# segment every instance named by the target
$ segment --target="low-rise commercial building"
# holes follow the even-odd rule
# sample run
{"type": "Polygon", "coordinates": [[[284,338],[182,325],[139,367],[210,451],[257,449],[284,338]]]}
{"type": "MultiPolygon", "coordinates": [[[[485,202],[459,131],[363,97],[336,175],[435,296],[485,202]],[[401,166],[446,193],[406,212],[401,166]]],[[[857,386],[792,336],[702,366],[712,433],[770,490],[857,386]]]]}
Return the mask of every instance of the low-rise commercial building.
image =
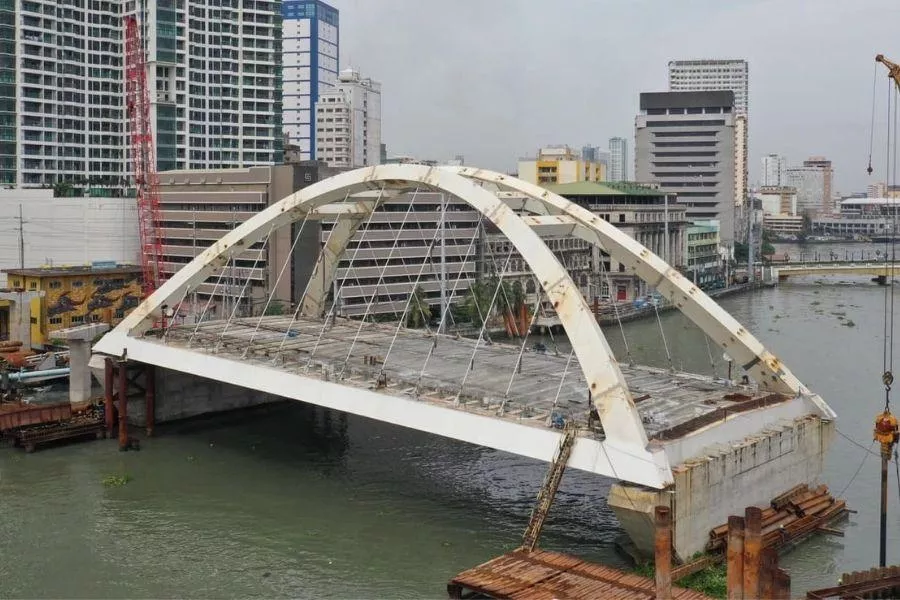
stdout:
{"type": "Polygon", "coordinates": [[[856,236],[878,236],[889,235],[892,230],[892,223],[889,219],[882,217],[853,217],[834,216],[830,217],[821,217],[811,220],[812,233],[817,234],[849,237],[856,236]]]}
{"type": "Polygon", "coordinates": [[[713,219],[708,221],[697,221],[690,224],[685,228],[684,271],[689,278],[698,286],[705,288],[715,283],[721,279],[722,264],[719,251],[719,223],[713,219]]]}
{"type": "MultiPolygon", "coordinates": [[[[594,183],[589,182],[545,186],[551,191],[564,197],[597,214],[629,235],[674,266],[684,265],[685,231],[688,223],[685,206],[676,202],[675,197],[651,187],[619,182],[594,183]]],[[[592,245],[591,268],[592,277],[589,283],[589,299],[595,296],[605,300],[626,301],[647,294],[647,285],[625,265],[616,261],[596,247],[592,245]]]]}
{"type": "Polygon", "coordinates": [[[599,182],[607,179],[607,164],[598,160],[585,160],[581,154],[568,146],[549,146],[540,149],[536,157],[520,159],[518,163],[518,178],[531,183],[541,185],[564,184],[583,181],[594,182],[599,182]]]}
{"type": "MultiPolygon", "coordinates": [[[[336,172],[315,161],[308,161],[295,164],[216,170],[169,171],[160,174],[160,210],[162,233],[162,271],[164,278],[170,277],[213,243],[254,215],[298,190],[336,172]]],[[[261,309],[271,291],[275,300],[284,303],[295,302],[303,290],[313,267],[309,258],[310,252],[316,253],[321,229],[318,221],[309,221],[301,238],[295,245],[290,268],[279,278],[282,266],[291,254],[294,232],[299,224],[273,231],[267,240],[257,242],[232,260],[220,276],[212,277],[191,293],[180,308],[180,315],[188,320],[199,317],[205,309],[205,318],[225,318],[234,311],[237,315],[251,314],[261,309]]]]}
{"type": "Polygon", "coordinates": [[[763,226],[765,230],[778,235],[796,235],[803,232],[804,217],[799,215],[764,215],[763,220],[763,226]]]}
{"type": "Polygon", "coordinates": [[[900,216],[900,198],[889,197],[887,198],[848,198],[840,202],[840,214],[844,217],[883,217],[892,218],[900,216]]]}
{"type": "Polygon", "coordinates": [[[38,268],[5,269],[11,290],[35,293],[30,300],[31,346],[38,347],[52,340],[54,331],[89,323],[106,323],[112,326],[117,325],[129,311],[141,302],[141,270],[140,266],[98,262],[91,265],[73,266],[50,266],[38,268]]]}
{"type": "MultiPolygon", "coordinates": [[[[477,278],[484,234],[480,227],[481,215],[462,200],[440,192],[411,191],[384,201],[355,233],[338,265],[335,276],[336,312],[339,316],[362,316],[391,319],[399,318],[405,312],[411,292],[418,286],[424,293],[424,302],[433,307],[443,307],[463,298],[477,278]]],[[[324,221],[319,235],[321,246],[325,244],[333,228],[333,222],[324,221]]],[[[313,263],[318,257],[318,250],[308,260],[313,263]]],[[[431,312],[434,318],[439,318],[438,308],[431,312]]]]}

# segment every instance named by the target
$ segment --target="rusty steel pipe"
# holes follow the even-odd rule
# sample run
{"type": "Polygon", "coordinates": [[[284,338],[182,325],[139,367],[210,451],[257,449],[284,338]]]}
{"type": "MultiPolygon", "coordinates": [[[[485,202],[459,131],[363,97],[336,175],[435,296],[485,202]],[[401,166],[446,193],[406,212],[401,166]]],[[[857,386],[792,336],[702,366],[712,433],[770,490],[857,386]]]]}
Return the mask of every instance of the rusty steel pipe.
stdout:
{"type": "Polygon", "coordinates": [[[772,597],[776,600],[790,600],[791,596],[791,582],[790,575],[782,569],[776,568],[774,573],[773,582],[773,590],[772,597]]]}
{"type": "Polygon", "coordinates": [[[153,436],[155,423],[155,365],[145,365],[145,379],[146,418],[146,434],[149,438],[153,436]]]}
{"type": "Polygon", "coordinates": [[[128,384],[126,368],[126,361],[121,361],[118,367],[118,402],[119,424],[118,438],[119,450],[123,451],[128,449],[127,403],[127,388],[128,384]]]}
{"type": "Polygon", "coordinates": [[[655,539],[655,588],[657,600],[672,600],[672,532],[671,513],[669,507],[657,506],[655,510],[655,522],[656,526],[655,539]]]}
{"type": "Polygon", "coordinates": [[[114,366],[112,360],[108,358],[104,360],[104,415],[106,431],[106,436],[111,438],[114,426],[114,407],[113,403],[115,382],[115,377],[114,366]]]}
{"type": "Polygon", "coordinates": [[[774,598],[774,583],[775,573],[777,569],[778,557],[777,551],[774,547],[763,548],[761,555],[761,565],[759,577],[759,594],[760,598],[774,598]]]}
{"type": "Polygon", "coordinates": [[[761,527],[761,510],[757,507],[746,507],[745,516],[745,526],[743,550],[743,588],[744,598],[755,599],[760,597],[759,580],[762,544],[761,527]]]}
{"type": "Polygon", "coordinates": [[[739,516],[729,516],[728,521],[726,560],[726,566],[727,596],[728,600],[743,600],[743,567],[744,535],[745,527],[744,518],[739,516]]]}
{"type": "Polygon", "coordinates": [[[888,490],[888,465],[891,455],[891,445],[883,443],[881,445],[881,490],[880,513],[880,527],[879,566],[883,568],[886,566],[886,538],[887,516],[888,490]]]}

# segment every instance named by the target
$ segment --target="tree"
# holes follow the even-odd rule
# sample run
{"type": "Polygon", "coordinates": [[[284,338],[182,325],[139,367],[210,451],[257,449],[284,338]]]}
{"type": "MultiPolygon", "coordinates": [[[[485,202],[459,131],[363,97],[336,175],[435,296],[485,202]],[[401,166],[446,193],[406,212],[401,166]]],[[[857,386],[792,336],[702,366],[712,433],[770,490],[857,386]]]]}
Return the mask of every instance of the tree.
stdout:
{"type": "Polygon", "coordinates": [[[734,242],[734,260],[737,262],[744,262],[748,261],[749,252],[748,249],[748,244],[740,242],[734,242]]]}
{"type": "Polygon", "coordinates": [[[469,290],[469,293],[463,304],[469,321],[477,327],[481,327],[489,317],[488,312],[492,302],[496,285],[493,281],[486,282],[480,281],[472,284],[469,290]]]}
{"type": "Polygon", "coordinates": [[[509,296],[513,312],[517,313],[525,303],[525,291],[521,281],[517,280],[511,285],[511,292],[509,296]]]}
{"type": "Polygon", "coordinates": [[[418,285],[412,292],[406,317],[406,326],[410,328],[416,328],[424,326],[425,323],[431,319],[431,307],[427,300],[424,289],[418,285]]]}
{"type": "Polygon", "coordinates": [[[266,307],[264,312],[264,316],[279,316],[284,314],[284,308],[281,302],[277,300],[269,304],[270,305],[266,307]]]}
{"type": "Polygon", "coordinates": [[[73,187],[69,182],[61,180],[57,182],[53,185],[54,197],[68,197],[72,196],[73,187]]]}

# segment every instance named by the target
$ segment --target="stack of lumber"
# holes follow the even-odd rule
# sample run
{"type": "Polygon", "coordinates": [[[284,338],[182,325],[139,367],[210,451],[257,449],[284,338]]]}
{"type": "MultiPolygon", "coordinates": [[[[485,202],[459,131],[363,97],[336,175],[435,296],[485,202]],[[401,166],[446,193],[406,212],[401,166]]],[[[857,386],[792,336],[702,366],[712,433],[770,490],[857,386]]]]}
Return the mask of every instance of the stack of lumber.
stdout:
{"type": "MultiPolygon", "coordinates": [[[[802,484],[791,489],[772,500],[770,506],[762,511],[762,525],[763,547],[777,548],[796,541],[818,530],[833,533],[826,526],[848,512],[845,501],[836,499],[829,493],[827,486],[822,485],[815,488],[802,484]]],[[[725,550],[727,543],[727,523],[712,529],[709,534],[710,539],[707,545],[707,551],[720,552],[725,550]]]]}

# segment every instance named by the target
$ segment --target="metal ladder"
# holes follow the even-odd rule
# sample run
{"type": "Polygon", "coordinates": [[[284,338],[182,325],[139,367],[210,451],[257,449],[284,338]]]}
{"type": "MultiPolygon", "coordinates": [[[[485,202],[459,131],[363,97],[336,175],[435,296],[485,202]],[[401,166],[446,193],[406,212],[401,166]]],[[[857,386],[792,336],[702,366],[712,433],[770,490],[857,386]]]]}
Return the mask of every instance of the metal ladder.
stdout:
{"type": "Polygon", "coordinates": [[[572,450],[578,431],[577,426],[570,421],[566,425],[555,457],[550,466],[538,495],[536,504],[532,512],[529,523],[524,534],[521,549],[529,552],[535,549],[544,524],[554,500],[572,450]]]}

